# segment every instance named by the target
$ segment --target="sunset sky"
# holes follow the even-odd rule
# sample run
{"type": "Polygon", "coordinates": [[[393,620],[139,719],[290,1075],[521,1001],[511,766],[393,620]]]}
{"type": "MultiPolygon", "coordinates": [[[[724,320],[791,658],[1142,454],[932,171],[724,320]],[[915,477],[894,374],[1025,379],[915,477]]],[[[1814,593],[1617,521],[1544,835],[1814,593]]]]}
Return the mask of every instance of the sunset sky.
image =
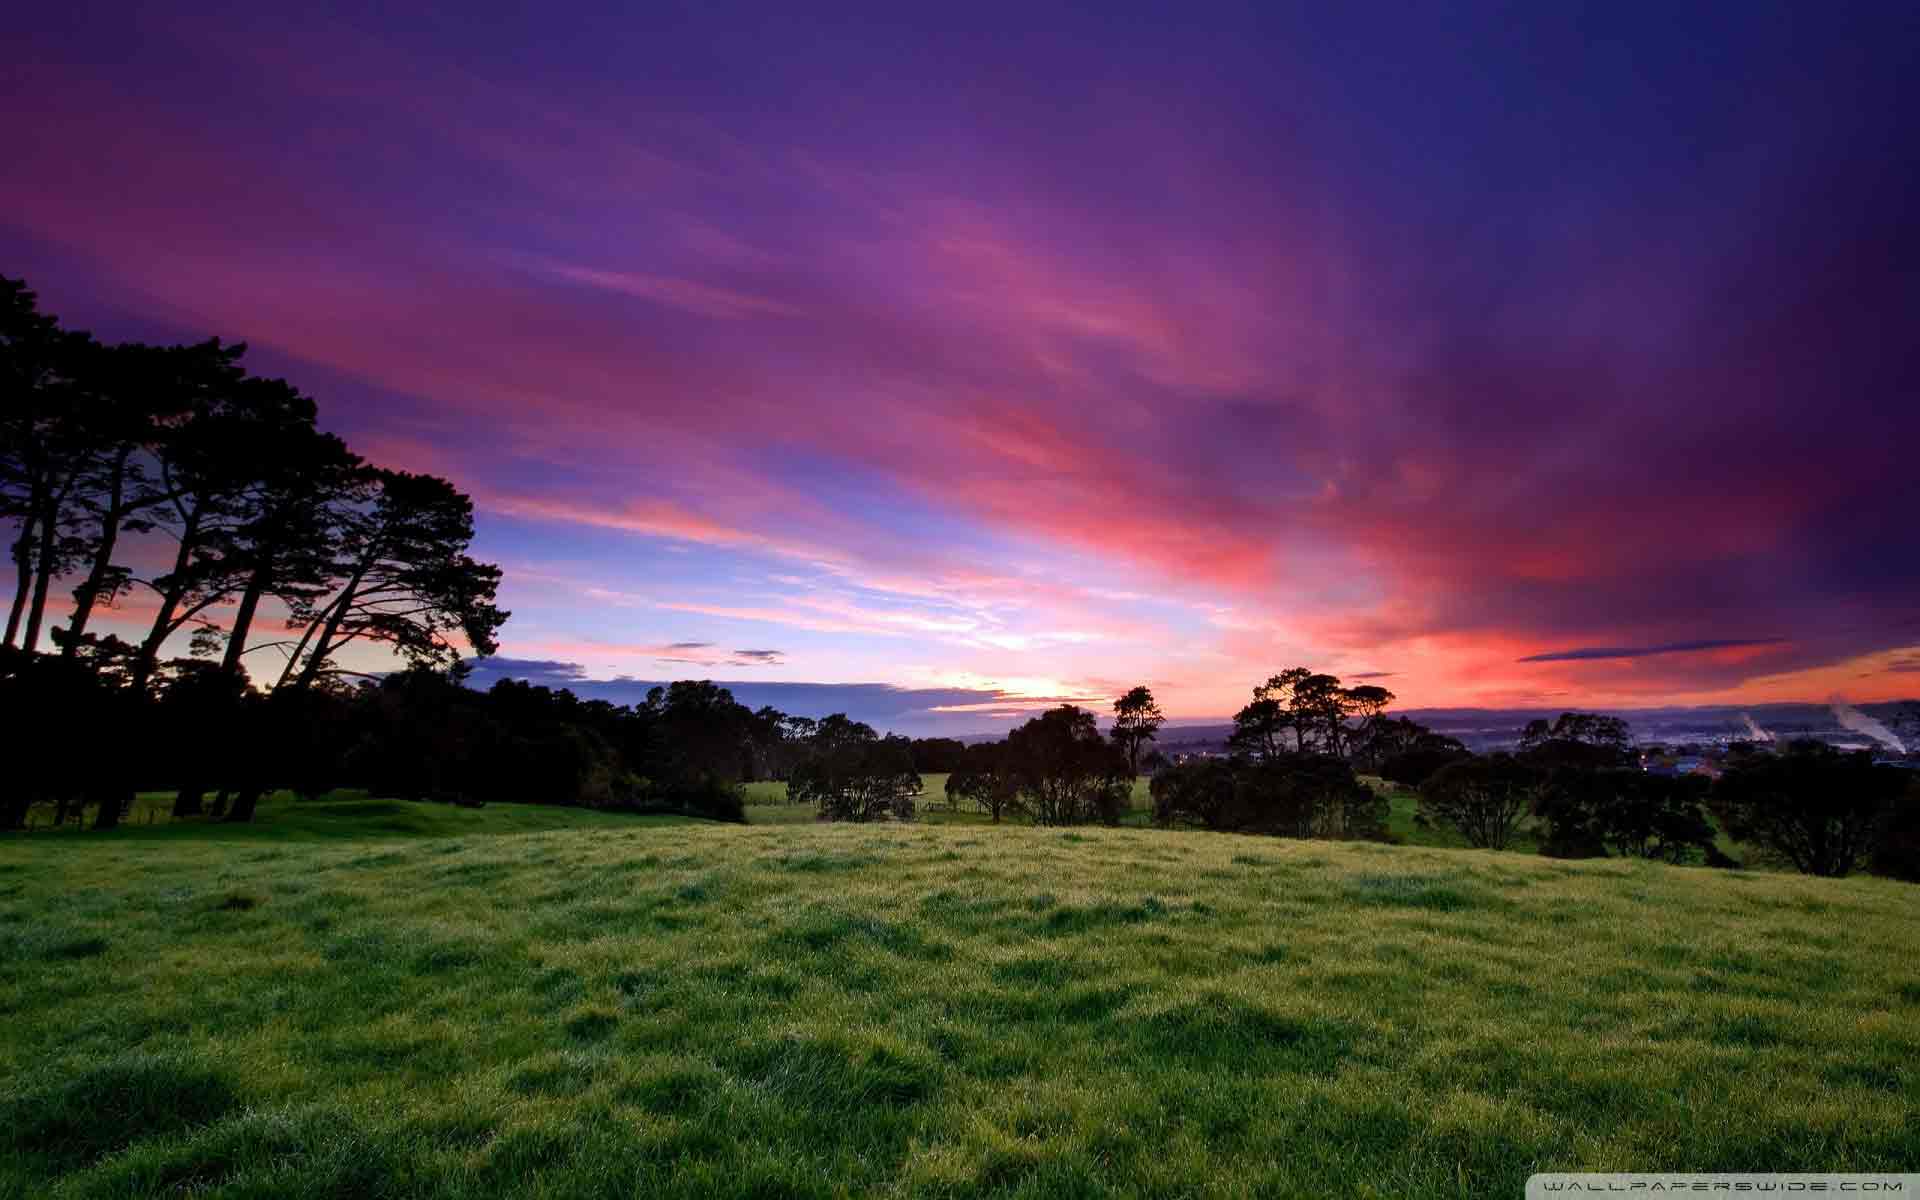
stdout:
{"type": "Polygon", "coordinates": [[[885,687],[775,689],[793,710],[850,706],[895,728],[991,729],[1053,697],[1108,699],[1144,681],[1177,719],[1230,715],[1260,678],[1296,663],[1389,686],[1405,705],[1606,706],[1920,696],[1920,8],[1910,4],[1090,6],[1079,16],[1043,5],[465,5],[400,17],[387,5],[104,5],[80,2],[13,11],[0,88],[0,273],[25,277],[65,322],[109,338],[246,340],[254,366],[318,397],[325,423],[378,463],[447,475],[477,499],[481,556],[504,566],[502,670],[548,681],[682,678],[885,687]]]}

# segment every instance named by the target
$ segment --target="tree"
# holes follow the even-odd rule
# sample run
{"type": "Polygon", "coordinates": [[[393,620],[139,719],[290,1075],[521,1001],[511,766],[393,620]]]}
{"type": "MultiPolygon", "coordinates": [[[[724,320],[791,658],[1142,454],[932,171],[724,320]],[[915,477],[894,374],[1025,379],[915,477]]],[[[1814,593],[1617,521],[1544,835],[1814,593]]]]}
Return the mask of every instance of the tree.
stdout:
{"type": "Polygon", "coordinates": [[[1245,765],[1244,760],[1207,757],[1193,759],[1165,767],[1155,773],[1149,785],[1154,823],[1163,828],[1192,823],[1214,831],[1241,828],[1239,813],[1238,775],[1245,765]]]}
{"type": "Polygon", "coordinates": [[[817,805],[821,819],[839,821],[907,820],[914,815],[914,798],[921,788],[908,739],[895,736],[880,738],[870,726],[837,713],[820,721],[807,757],[795,769],[789,783],[789,796],[797,802],[817,805]]]}
{"type": "Polygon", "coordinates": [[[1387,723],[1385,711],[1397,697],[1387,689],[1374,685],[1359,685],[1341,690],[1340,701],[1343,717],[1351,715],[1359,719],[1349,745],[1349,754],[1365,766],[1377,768],[1383,757],[1383,745],[1377,731],[1387,723]]]}
{"type": "Polygon", "coordinates": [[[1114,703],[1115,719],[1109,735],[1126,755],[1130,774],[1137,775],[1141,747],[1156,738],[1158,729],[1164,724],[1164,718],[1148,687],[1141,684],[1132,688],[1114,703]]]}
{"type": "Polygon", "coordinates": [[[1097,821],[1116,825],[1128,801],[1132,777],[1123,756],[1100,735],[1093,713],[1069,704],[1050,710],[1011,732],[1006,742],[1006,766],[1018,781],[1020,803],[1038,825],[1070,825],[1097,821]]]}
{"type": "Polygon", "coordinates": [[[1005,742],[973,744],[965,747],[961,760],[947,777],[944,791],[951,805],[963,800],[973,803],[977,810],[990,814],[992,821],[998,825],[1004,815],[1016,809],[1019,795],[1019,779],[1008,766],[1005,742]]]}
{"type": "Polygon", "coordinates": [[[1464,744],[1455,738],[1439,734],[1407,718],[1401,717],[1373,722],[1361,755],[1374,763],[1379,774],[1385,779],[1409,788],[1417,788],[1431,775],[1445,765],[1470,756],[1464,744]]]}
{"type": "Polygon", "coordinates": [[[1284,736],[1290,729],[1294,736],[1294,751],[1305,750],[1307,732],[1300,722],[1295,694],[1300,685],[1315,674],[1306,668],[1296,667],[1281,671],[1253,690],[1253,701],[1235,715],[1235,730],[1228,743],[1235,752],[1271,757],[1284,751],[1284,736]]]}
{"type": "MultiPolygon", "coordinates": [[[[293,424],[256,469],[256,476],[240,499],[238,519],[223,539],[210,575],[231,581],[238,603],[228,634],[221,668],[239,674],[261,601],[271,597],[293,606],[310,603],[334,581],[333,566],[339,560],[344,510],[363,495],[364,465],[337,437],[293,424]]],[[[264,403],[269,409],[295,407],[292,389],[279,381],[249,380],[253,390],[271,393],[264,403]]]]}
{"type": "Polygon", "coordinates": [[[185,362],[193,372],[188,413],[162,431],[153,451],[163,499],[146,513],[156,531],[174,542],[174,549],[154,576],[133,576],[131,583],[151,590],[156,610],[132,666],[135,688],[144,691],[167,641],[183,629],[192,627],[209,649],[217,648],[218,627],[205,614],[230,599],[246,579],[246,562],[233,543],[251,508],[256,480],[254,455],[278,456],[285,446],[302,444],[312,436],[316,412],[312,401],[291,388],[248,379],[238,363],[246,347],[209,342],[185,362]]]}
{"type": "Polygon", "coordinates": [[[1349,751],[1347,717],[1358,714],[1362,719],[1362,735],[1378,720],[1395,697],[1388,690],[1367,684],[1346,689],[1337,677],[1294,666],[1273,676],[1254,690],[1252,702],[1237,712],[1229,746],[1234,752],[1270,759],[1286,751],[1285,734],[1292,733],[1294,753],[1314,751],[1341,757],[1349,751]]]}
{"type": "Polygon", "coordinates": [[[1293,687],[1291,703],[1299,750],[1313,748],[1337,757],[1345,754],[1346,693],[1336,676],[1316,673],[1299,680],[1293,687]]]}
{"type": "Polygon", "coordinates": [[[1262,697],[1256,693],[1256,698],[1234,715],[1234,730],[1228,740],[1229,749],[1235,754],[1270,759],[1286,752],[1284,739],[1287,730],[1293,727],[1290,715],[1280,701],[1270,696],[1262,697]]]}
{"type": "Polygon", "coordinates": [[[1591,857],[1609,854],[1679,863],[1713,856],[1716,832],[1704,809],[1708,781],[1696,776],[1660,776],[1629,768],[1594,770],[1562,768],[1553,771],[1536,795],[1534,811],[1545,827],[1540,851],[1556,857],[1591,857]]]}
{"type": "Polygon", "coordinates": [[[1901,769],[1874,766],[1871,751],[1845,753],[1814,740],[1796,740],[1775,755],[1752,755],[1730,766],[1711,789],[1710,808],[1730,837],[1756,845],[1808,875],[1844,878],[1882,841],[1886,826],[1896,819],[1898,806],[1911,780],[1901,769]]]}
{"type": "Polygon", "coordinates": [[[9,553],[15,570],[15,588],[5,631],[4,646],[14,646],[24,618],[33,579],[37,530],[52,466],[45,460],[52,420],[60,407],[52,395],[58,378],[62,335],[54,318],[38,312],[36,295],[21,281],[0,275],[0,518],[16,526],[9,553]]]}
{"type": "Polygon", "coordinates": [[[1476,848],[1506,849],[1524,816],[1529,812],[1540,777],[1535,769],[1509,755],[1498,754],[1488,757],[1476,757],[1452,763],[1428,778],[1420,789],[1418,811],[1425,819],[1454,827],[1476,848]]]}
{"type": "Polygon", "coordinates": [[[1903,798],[1895,802],[1887,819],[1882,826],[1879,839],[1873,851],[1870,867],[1875,874],[1912,882],[1920,882],[1920,773],[1909,771],[1908,775],[1913,776],[1903,798]]]}
{"type": "Polygon", "coordinates": [[[99,348],[86,334],[64,331],[52,317],[38,312],[36,296],[21,281],[0,276],[0,517],[16,527],[10,550],[16,576],[4,642],[36,651],[51,582],[71,568],[78,551],[71,526],[76,517],[72,496],[79,485],[89,446],[75,417],[81,381],[99,348]]]}
{"type": "Polygon", "coordinates": [[[957,769],[964,758],[966,747],[961,741],[952,738],[934,737],[912,739],[912,749],[916,771],[923,773],[940,774],[949,773],[957,769]]]}
{"type": "Polygon", "coordinates": [[[1346,839],[1379,839],[1385,836],[1389,805],[1385,798],[1361,783],[1348,763],[1328,755],[1288,753],[1272,759],[1250,760],[1195,759],[1160,771],[1151,784],[1157,824],[1194,823],[1210,829],[1307,838],[1346,839]]]}
{"type": "Polygon", "coordinates": [[[679,810],[743,820],[740,786],[752,758],[754,715],[725,688],[705,680],[674,682],[665,688],[653,688],[635,714],[637,730],[624,739],[634,771],[648,779],[665,804],[679,810]]]}
{"type": "Polygon", "coordinates": [[[78,463],[72,499],[78,519],[73,541],[76,556],[87,568],[74,593],[74,608],[65,631],[55,634],[65,656],[77,653],[97,606],[112,602],[131,579],[132,571],[116,560],[123,534],[143,535],[154,531],[153,511],[168,500],[166,482],[154,463],[158,445],[189,413],[207,361],[224,361],[226,352],[216,341],[197,346],[156,347],[128,344],[94,349],[78,389],[73,419],[85,448],[78,463]]]}
{"type": "Polygon", "coordinates": [[[1629,765],[1633,762],[1631,728],[1624,719],[1599,714],[1564,712],[1551,722],[1541,719],[1532,720],[1523,729],[1518,748],[1521,755],[1542,768],[1565,767],[1597,768],[1629,765]]]}
{"type": "Polygon", "coordinates": [[[304,623],[304,632],[289,653],[279,686],[307,689],[320,677],[340,673],[334,655],[359,639],[392,647],[410,667],[446,668],[461,657],[456,634],[479,656],[495,652],[494,634],[508,616],[492,604],[500,575],[498,567],[476,562],[466,552],[473,537],[472,502],[442,478],[374,469],[363,480],[370,497],[340,516],[336,537],[336,557],[329,566],[333,590],[322,597],[301,593],[293,601],[290,625],[304,623]]]}

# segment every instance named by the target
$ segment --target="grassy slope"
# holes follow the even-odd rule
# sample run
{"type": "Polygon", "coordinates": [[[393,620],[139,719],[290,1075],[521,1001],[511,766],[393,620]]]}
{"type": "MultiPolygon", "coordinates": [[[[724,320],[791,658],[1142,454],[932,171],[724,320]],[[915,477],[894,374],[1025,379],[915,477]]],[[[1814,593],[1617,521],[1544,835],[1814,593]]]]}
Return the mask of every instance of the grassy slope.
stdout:
{"type": "Polygon", "coordinates": [[[1204,834],[979,826],[731,827],[498,805],[477,811],[363,802],[275,809],[256,835],[193,827],[0,841],[0,1194],[145,1195],[173,1186],[256,1195],[928,1194],[1514,1195],[1533,1169],[1891,1169],[1920,1163],[1920,963],[1914,954],[1920,887],[1402,847],[1305,843],[1204,834]]]}

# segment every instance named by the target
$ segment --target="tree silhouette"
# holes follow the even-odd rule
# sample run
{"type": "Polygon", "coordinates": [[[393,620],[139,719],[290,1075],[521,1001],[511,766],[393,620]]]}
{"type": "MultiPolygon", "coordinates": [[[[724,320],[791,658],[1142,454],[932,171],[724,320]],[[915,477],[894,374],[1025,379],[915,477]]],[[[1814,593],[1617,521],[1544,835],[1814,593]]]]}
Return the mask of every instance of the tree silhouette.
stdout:
{"type": "Polygon", "coordinates": [[[794,802],[816,805],[822,819],[857,821],[912,818],[913,798],[920,786],[908,740],[899,736],[880,738],[870,726],[837,713],[819,721],[806,758],[795,768],[788,787],[794,802]]]}
{"type": "MultiPolygon", "coordinates": [[[[262,599],[273,597],[291,605],[307,604],[331,584],[333,564],[338,560],[343,510],[360,495],[362,463],[337,437],[295,425],[273,450],[272,458],[257,465],[257,477],[243,495],[239,522],[224,540],[219,565],[237,579],[238,606],[228,631],[222,668],[239,674],[262,599]]],[[[260,392],[283,393],[293,389],[278,381],[250,381],[260,392]]],[[[268,401],[292,405],[293,397],[279,394],[268,401]]]]}
{"type": "Polygon", "coordinates": [[[1158,730],[1164,723],[1164,718],[1148,687],[1140,684],[1132,688],[1114,703],[1115,720],[1110,732],[1111,739],[1126,753],[1129,773],[1137,775],[1140,751],[1143,744],[1155,739],[1158,730]]]}
{"type": "Polygon", "coordinates": [[[1130,793],[1131,779],[1124,757],[1100,735],[1093,713],[1072,705],[1062,705],[1026,722],[1007,736],[1004,765],[1019,782],[1020,802],[1038,825],[1068,825],[1098,821],[1116,825],[1130,793]]]}
{"type": "Polygon", "coordinates": [[[344,507],[333,535],[337,555],[329,565],[333,590],[320,596],[300,594],[293,600],[291,624],[304,625],[304,631],[288,655],[279,686],[306,689],[321,675],[339,672],[334,655],[359,640],[389,645],[411,666],[444,668],[460,658],[456,634],[478,655],[495,652],[494,634],[508,616],[492,604],[500,575],[498,567],[477,562],[466,554],[473,536],[472,501],[443,479],[378,469],[366,473],[356,505],[344,507]]]}
{"type": "Polygon", "coordinates": [[[1711,810],[1731,837],[1756,844],[1806,874],[1843,878],[1876,848],[1907,792],[1911,777],[1898,769],[1875,766],[1870,751],[1844,752],[1814,740],[1795,740],[1779,754],[1752,755],[1730,767],[1714,785],[1709,799],[1711,810]]]}
{"type": "Polygon", "coordinates": [[[0,386],[5,390],[0,410],[0,515],[16,526],[11,548],[17,579],[6,630],[6,643],[37,651],[51,582],[71,568],[78,552],[71,529],[74,493],[80,485],[89,445],[75,416],[79,381],[99,349],[87,335],[61,330],[53,318],[38,311],[36,296],[20,281],[0,276],[0,386]]]}

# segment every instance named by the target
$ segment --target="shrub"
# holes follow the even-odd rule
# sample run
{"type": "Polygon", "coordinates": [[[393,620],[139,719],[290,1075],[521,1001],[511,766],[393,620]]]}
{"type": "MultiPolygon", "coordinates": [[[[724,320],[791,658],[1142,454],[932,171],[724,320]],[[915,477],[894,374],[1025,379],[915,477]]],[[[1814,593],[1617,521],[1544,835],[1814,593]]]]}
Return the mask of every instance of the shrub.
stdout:
{"type": "Polygon", "coordinates": [[[1843,753],[1822,743],[1802,739],[1775,755],[1752,755],[1730,767],[1712,790],[1710,802],[1714,814],[1732,837],[1755,844],[1808,875],[1845,877],[1906,820],[1899,804],[1911,781],[1900,769],[1874,766],[1869,752],[1843,753]]]}
{"type": "Polygon", "coordinates": [[[1531,805],[1540,778],[1533,768],[1505,754],[1461,760],[1442,768],[1421,785],[1418,811],[1432,823],[1450,826],[1460,832],[1473,847],[1506,849],[1531,805]]]}

